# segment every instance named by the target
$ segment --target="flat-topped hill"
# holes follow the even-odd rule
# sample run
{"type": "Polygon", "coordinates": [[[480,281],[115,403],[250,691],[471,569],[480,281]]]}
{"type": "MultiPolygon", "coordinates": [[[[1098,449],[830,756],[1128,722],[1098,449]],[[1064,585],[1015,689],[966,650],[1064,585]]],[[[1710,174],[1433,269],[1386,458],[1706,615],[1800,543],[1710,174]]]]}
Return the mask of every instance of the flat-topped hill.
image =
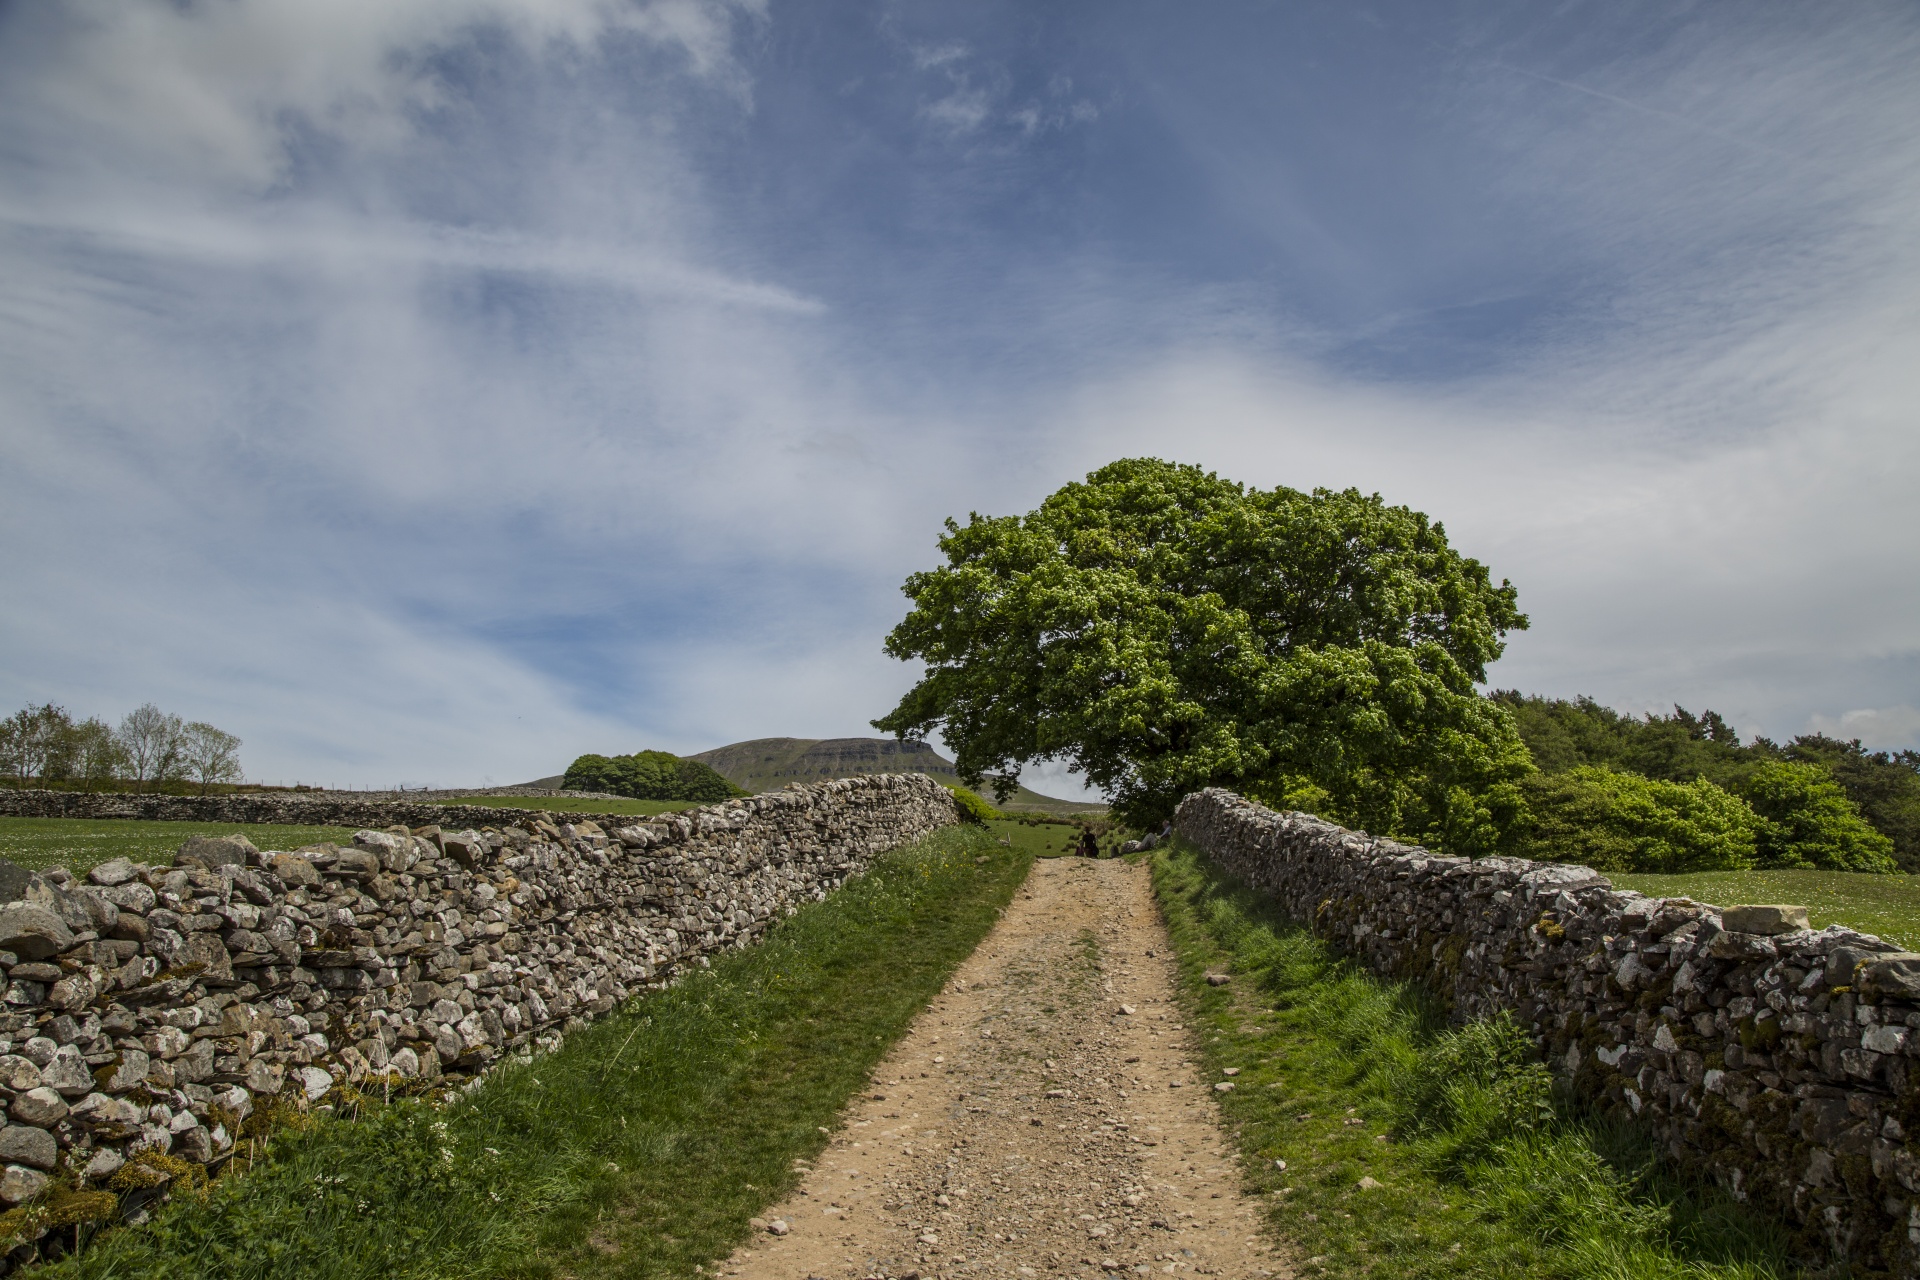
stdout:
{"type": "MultiPolygon", "coordinates": [[[[706,764],[737,785],[755,793],[776,790],[790,782],[809,784],[836,778],[878,773],[923,773],[949,784],[960,785],[956,766],[925,743],[887,738],[844,738],[830,739],[768,738],[730,744],[688,757],[706,764]]],[[[1021,787],[1007,802],[1006,808],[1065,812],[1102,809],[1100,804],[1057,799],[1021,787]]]]}

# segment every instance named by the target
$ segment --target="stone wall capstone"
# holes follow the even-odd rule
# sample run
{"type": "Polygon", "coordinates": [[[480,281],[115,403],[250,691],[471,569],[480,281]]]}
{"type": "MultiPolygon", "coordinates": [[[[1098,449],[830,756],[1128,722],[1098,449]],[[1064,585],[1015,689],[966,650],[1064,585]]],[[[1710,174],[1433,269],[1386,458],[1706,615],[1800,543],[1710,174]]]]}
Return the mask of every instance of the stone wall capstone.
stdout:
{"type": "Polygon", "coordinates": [[[356,807],[353,801],[227,796],[202,814],[187,797],[95,797],[138,804],[138,815],[321,825],[369,823],[351,843],[263,853],[235,836],[190,839],[167,867],[112,860],[79,877],[0,864],[0,1201],[20,1205],[63,1174],[81,1187],[150,1188],[152,1159],[139,1179],[115,1178],[146,1151],[205,1165],[225,1159],[257,1100],[278,1095],[314,1103],[343,1081],[362,1087],[476,1074],[504,1054],[556,1043],[560,1034],[715,951],[747,944],[803,901],[822,899],[881,854],[959,820],[950,792],[923,775],[880,775],[826,782],[651,818],[429,806],[356,807]],[[460,831],[427,824],[453,819],[475,825],[460,831]]]}
{"type": "Polygon", "coordinates": [[[1920,1128],[1920,956],[1847,928],[1806,929],[1804,912],[1717,906],[1619,891],[1591,868],[1496,857],[1471,861],[1353,832],[1305,814],[1274,812],[1222,789],[1190,794],[1177,809],[1174,829],[1222,867],[1379,973],[1424,981],[1463,1021],[1509,1011],[1558,1073],[1602,1108],[1647,1124],[1677,1164],[1712,1177],[1736,1196],[1780,1214],[1859,1273],[1920,1274],[1920,1164],[1910,1139],[1920,1128]]]}

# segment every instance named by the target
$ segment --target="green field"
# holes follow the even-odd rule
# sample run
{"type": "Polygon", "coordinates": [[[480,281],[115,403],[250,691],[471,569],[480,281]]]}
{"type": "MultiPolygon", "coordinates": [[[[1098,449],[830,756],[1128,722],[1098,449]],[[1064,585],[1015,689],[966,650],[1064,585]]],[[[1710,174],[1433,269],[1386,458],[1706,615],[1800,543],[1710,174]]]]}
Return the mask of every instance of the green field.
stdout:
{"type": "Polygon", "coordinates": [[[62,865],[79,875],[102,862],[124,856],[136,862],[169,863],[174,852],[188,837],[242,834],[263,850],[290,850],[317,843],[350,841],[354,828],[337,827],[128,820],[0,817],[0,857],[24,867],[38,870],[62,865]]]}
{"type": "Polygon", "coordinates": [[[436,804],[450,806],[472,806],[525,809],[562,813],[612,814],[651,816],[701,807],[704,802],[684,801],[667,801],[621,798],[516,797],[506,796],[471,796],[430,802],[436,804]]]}
{"type": "MultiPolygon", "coordinates": [[[[1054,857],[1069,854],[1077,843],[1081,827],[1059,823],[1025,823],[1015,820],[989,820],[986,825],[993,837],[1008,839],[1014,851],[1036,857],[1054,857]]],[[[1109,856],[1116,854],[1124,838],[1115,834],[1100,838],[1102,851],[1109,856]]]]}
{"type": "Polygon", "coordinates": [[[219,1178],[204,1199],[179,1195],[146,1226],[111,1232],[38,1274],[55,1277],[239,1280],[494,1277],[652,1280],[696,1275],[749,1236],[749,1218],[788,1193],[799,1178],[794,1161],[819,1155],[849,1096],[867,1083],[874,1065],[998,919],[1032,863],[974,828],[950,828],[878,859],[868,873],[777,926],[757,947],[713,956],[711,967],[567,1037],[561,1049],[525,1064],[507,1064],[438,1106],[420,1100],[374,1105],[356,1122],[320,1117],[274,1138],[271,1156],[247,1174],[219,1178]]]}
{"type": "Polygon", "coordinates": [[[1629,889],[1652,896],[1685,896],[1721,907],[1745,904],[1790,904],[1807,906],[1814,929],[1835,923],[1876,935],[1911,950],[1920,950],[1920,877],[1806,870],[1704,872],[1673,875],[1610,874],[1617,888],[1629,889]]]}

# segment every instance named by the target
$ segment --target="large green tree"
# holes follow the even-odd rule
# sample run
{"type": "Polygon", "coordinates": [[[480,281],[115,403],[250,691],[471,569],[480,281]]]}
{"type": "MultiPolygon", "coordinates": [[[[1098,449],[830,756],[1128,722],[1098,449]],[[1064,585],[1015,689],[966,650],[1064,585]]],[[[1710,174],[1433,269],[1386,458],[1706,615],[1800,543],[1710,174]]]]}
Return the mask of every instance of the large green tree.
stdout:
{"type": "Polygon", "coordinates": [[[1194,467],[1130,458],[1059,489],[1028,515],[948,521],[940,545],[948,564],[910,577],[903,588],[915,606],[886,641],[889,654],[925,663],[924,677],[876,727],[913,738],[939,729],[970,785],[989,777],[1004,799],[1024,763],[1065,759],[1110,794],[1117,815],[1136,824],[1158,821],[1189,791],[1218,784],[1277,805],[1307,793],[1339,820],[1470,854],[1503,848],[1524,808],[1516,782],[1532,769],[1508,711],[1475,692],[1509,631],[1526,627],[1513,588],[1450,547],[1441,524],[1357,491],[1252,490],[1194,467]]]}

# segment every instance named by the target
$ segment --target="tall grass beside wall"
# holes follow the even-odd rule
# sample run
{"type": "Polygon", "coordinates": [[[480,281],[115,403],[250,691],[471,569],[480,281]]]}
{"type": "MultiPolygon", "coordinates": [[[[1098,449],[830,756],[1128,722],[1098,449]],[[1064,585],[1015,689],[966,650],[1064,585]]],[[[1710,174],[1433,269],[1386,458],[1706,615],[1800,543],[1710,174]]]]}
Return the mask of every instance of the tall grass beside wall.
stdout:
{"type": "Polygon", "coordinates": [[[499,1069],[457,1101],[375,1104],[356,1122],[325,1118],[274,1138],[270,1156],[246,1175],[218,1180],[203,1201],[180,1197],[145,1227],[110,1233],[40,1276],[340,1280],[398,1277],[683,1277],[726,1253],[749,1233],[748,1218],[792,1188],[794,1159],[818,1154],[843,1105],[917,1013],[987,933],[1025,875],[1031,859],[974,829],[951,829],[878,859],[870,872],[773,929],[766,939],[572,1036],[553,1054],[499,1069]]]}
{"type": "Polygon", "coordinates": [[[1304,1276],[1552,1277],[1579,1280],[1652,1280],[1657,1277],[1782,1277],[1794,1274],[1779,1232],[1712,1188],[1682,1183],[1663,1168],[1644,1133],[1598,1119],[1560,1095],[1517,1027],[1504,1019],[1449,1030],[1435,1002],[1417,987],[1383,981],[1359,968],[1217,869],[1191,846],[1180,843],[1151,855],[1155,889],[1168,922],[1208,1081],[1233,1084],[1218,1100],[1242,1155],[1250,1192],[1262,1198],[1280,1234],[1294,1242],[1304,1276]],[[1226,986],[1208,985],[1208,972],[1230,974],[1226,986]]]}

